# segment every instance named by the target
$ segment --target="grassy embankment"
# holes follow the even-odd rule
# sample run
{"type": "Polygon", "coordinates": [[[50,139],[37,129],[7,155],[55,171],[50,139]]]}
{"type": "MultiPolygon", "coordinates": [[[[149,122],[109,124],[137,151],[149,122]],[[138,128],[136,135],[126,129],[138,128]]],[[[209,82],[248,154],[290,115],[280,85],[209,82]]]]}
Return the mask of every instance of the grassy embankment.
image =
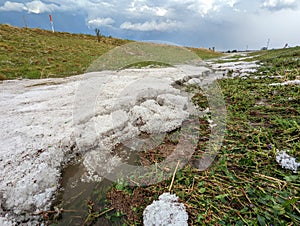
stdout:
{"type": "MultiPolygon", "coordinates": [[[[300,64],[300,48],[290,49],[258,52],[254,59],[261,60],[264,64],[259,71],[246,79],[236,78],[219,81],[227,106],[227,130],[224,142],[218,156],[211,167],[203,172],[198,172],[192,165],[188,165],[177,172],[172,190],[187,207],[190,225],[300,225],[300,182],[299,173],[294,174],[290,171],[282,169],[275,161],[276,149],[283,150],[290,150],[290,154],[300,159],[300,99],[300,85],[280,86],[269,86],[267,84],[299,78],[300,64]],[[268,76],[259,79],[254,76],[268,76]],[[283,77],[270,78],[275,75],[283,77]]],[[[1,79],[59,77],[83,73],[90,63],[102,54],[115,47],[126,42],[118,39],[103,38],[101,43],[97,43],[95,37],[84,35],[73,35],[65,33],[56,33],[35,29],[23,29],[0,25],[0,75],[1,79]]],[[[119,211],[116,215],[123,212],[128,218],[128,225],[139,225],[142,221],[142,213],[145,207],[164,192],[168,191],[171,181],[169,180],[156,185],[147,187],[131,187],[118,184],[109,192],[108,196],[113,208],[119,211]],[[122,205],[117,205],[116,201],[121,199],[122,205]]],[[[152,164],[163,159],[166,154],[163,147],[158,148],[142,155],[141,159],[143,164],[152,164]]],[[[200,157],[207,141],[209,133],[207,120],[201,120],[200,138],[194,158],[200,157]]],[[[200,89],[196,87],[189,87],[196,93],[194,99],[196,105],[206,106],[206,98],[200,89]]],[[[94,220],[93,216],[102,216],[102,210],[91,208],[87,219],[94,220]]],[[[176,140],[165,140],[171,145],[176,145],[176,140]]]]}
{"type": "MultiPolygon", "coordinates": [[[[299,85],[279,86],[268,86],[272,83],[278,83],[299,78],[300,66],[300,47],[283,50],[276,50],[253,53],[253,60],[260,60],[263,65],[258,72],[254,73],[246,79],[238,78],[218,81],[222,89],[227,107],[227,132],[221,150],[211,167],[203,172],[199,172],[190,164],[177,172],[172,189],[172,193],[176,194],[185,205],[189,214],[189,225],[300,225],[300,179],[299,174],[281,168],[276,162],[276,150],[286,150],[300,162],[300,89],[299,85]]],[[[143,209],[164,192],[168,192],[172,179],[149,187],[130,187],[118,182],[108,194],[111,206],[119,211],[119,215],[123,213],[128,218],[127,225],[141,225],[143,209]]],[[[155,149],[141,155],[141,164],[153,164],[163,160],[166,155],[170,154],[170,146],[176,146],[176,141],[167,138],[164,143],[155,149]]],[[[209,132],[207,120],[201,120],[200,137],[197,150],[192,158],[200,157],[208,139],[209,132]]],[[[206,98],[198,87],[188,87],[196,93],[194,99],[194,103],[205,108],[206,98]]]]}
{"type": "MultiPolygon", "coordinates": [[[[128,43],[130,41],[113,38],[101,37],[100,43],[97,42],[97,37],[90,35],[83,35],[64,33],[61,32],[53,33],[49,31],[38,29],[32,29],[18,28],[0,24],[0,80],[8,79],[25,78],[33,79],[37,78],[62,77],[80,74],[84,72],[92,62],[108,51],[118,46],[128,43]]],[[[215,57],[220,54],[203,49],[193,49],[199,56],[204,59],[215,57]]],[[[156,62],[142,62],[137,65],[132,65],[138,67],[156,64],[156,62]]],[[[166,64],[157,63],[158,66],[163,66],[166,64]]]]}
{"type": "Polygon", "coordinates": [[[127,41],[111,38],[102,37],[100,43],[97,42],[96,37],[89,35],[81,35],[57,32],[56,34],[49,31],[38,29],[31,29],[19,28],[6,25],[0,25],[0,79],[6,79],[27,78],[32,79],[36,78],[63,77],[83,73],[91,62],[107,51],[119,45],[125,44],[127,41]]]}

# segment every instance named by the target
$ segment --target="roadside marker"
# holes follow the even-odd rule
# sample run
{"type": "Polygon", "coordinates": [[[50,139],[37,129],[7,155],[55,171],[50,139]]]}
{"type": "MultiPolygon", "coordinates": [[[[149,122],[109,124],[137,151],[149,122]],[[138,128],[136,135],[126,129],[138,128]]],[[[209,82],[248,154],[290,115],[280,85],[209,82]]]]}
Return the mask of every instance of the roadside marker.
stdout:
{"type": "Polygon", "coordinates": [[[54,29],[53,18],[51,14],[49,16],[52,29],[53,34],[55,32],[54,29]]]}

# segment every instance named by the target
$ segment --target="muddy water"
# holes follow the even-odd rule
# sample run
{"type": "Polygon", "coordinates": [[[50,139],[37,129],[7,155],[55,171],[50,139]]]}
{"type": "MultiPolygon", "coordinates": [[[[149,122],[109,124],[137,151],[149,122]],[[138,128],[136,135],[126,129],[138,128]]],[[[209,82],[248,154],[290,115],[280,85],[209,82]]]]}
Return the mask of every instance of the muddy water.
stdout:
{"type": "MultiPolygon", "coordinates": [[[[113,182],[104,178],[101,182],[89,182],[91,183],[82,182],[81,177],[85,172],[85,168],[81,162],[69,166],[64,170],[61,182],[62,189],[54,205],[64,210],[58,219],[52,222],[55,225],[83,225],[88,215],[88,202],[91,201],[94,203],[94,210],[98,212],[103,212],[107,206],[106,194],[113,184],[113,182]]],[[[120,145],[113,152],[122,157],[123,161],[129,164],[135,165],[138,158],[138,154],[130,149],[120,145]]],[[[111,219],[106,219],[105,215],[101,217],[91,224],[89,221],[87,225],[99,225],[103,226],[122,225],[124,219],[121,218],[113,217],[114,211],[112,211],[106,214],[112,216],[111,219]]]]}

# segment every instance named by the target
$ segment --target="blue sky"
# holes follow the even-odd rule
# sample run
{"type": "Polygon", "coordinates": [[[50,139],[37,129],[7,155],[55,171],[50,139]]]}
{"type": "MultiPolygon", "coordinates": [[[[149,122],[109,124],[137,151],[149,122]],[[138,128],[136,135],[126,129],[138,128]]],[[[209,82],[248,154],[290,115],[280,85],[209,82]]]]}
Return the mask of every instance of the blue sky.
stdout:
{"type": "Polygon", "coordinates": [[[207,48],[214,47],[219,50],[237,49],[241,50],[250,49],[259,49],[267,44],[268,39],[270,39],[270,48],[281,48],[287,43],[291,46],[300,45],[300,0],[172,0],[155,0],[151,1],[143,0],[19,0],[0,0],[0,23],[24,27],[24,17],[29,27],[36,27],[50,30],[49,14],[53,14],[55,30],[76,33],[87,33],[94,34],[94,29],[99,27],[103,35],[143,41],[152,40],[164,41],[186,46],[203,47],[207,48]]]}

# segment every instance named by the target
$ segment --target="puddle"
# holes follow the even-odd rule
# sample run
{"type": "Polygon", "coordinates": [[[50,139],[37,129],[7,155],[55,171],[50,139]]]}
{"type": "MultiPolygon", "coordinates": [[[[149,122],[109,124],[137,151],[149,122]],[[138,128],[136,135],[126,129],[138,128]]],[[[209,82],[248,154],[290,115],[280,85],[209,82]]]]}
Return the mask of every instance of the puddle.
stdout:
{"type": "MultiPolygon", "coordinates": [[[[105,178],[100,182],[92,182],[88,183],[82,181],[82,176],[87,172],[82,162],[79,161],[78,163],[71,165],[64,169],[61,181],[61,191],[56,200],[53,206],[63,210],[58,219],[51,220],[49,225],[90,225],[113,226],[124,225],[126,218],[124,217],[116,217],[116,212],[113,210],[107,213],[94,221],[85,223],[88,216],[89,207],[88,203],[92,201],[93,205],[93,210],[98,213],[104,212],[108,209],[111,208],[107,202],[106,194],[112,186],[113,182],[105,178]]],[[[112,150],[112,155],[116,155],[121,158],[123,162],[132,165],[140,165],[141,158],[140,152],[150,150],[167,141],[168,140],[178,141],[178,129],[166,134],[157,134],[153,135],[145,134],[140,135],[138,140],[133,140],[126,143],[127,146],[123,145],[119,145],[112,150]]]]}
{"type": "MultiPolygon", "coordinates": [[[[105,178],[100,182],[92,182],[88,183],[81,180],[82,175],[86,172],[85,168],[81,162],[73,164],[64,169],[61,184],[62,189],[54,205],[64,210],[61,214],[58,219],[50,221],[51,225],[83,225],[88,215],[88,202],[91,201],[94,203],[94,210],[98,212],[104,212],[108,207],[106,201],[106,194],[113,184],[113,182],[105,178]]],[[[138,152],[132,150],[122,145],[118,145],[112,152],[123,159],[123,162],[136,166],[139,159],[138,152]]],[[[89,222],[85,225],[98,225],[105,226],[122,225],[125,220],[121,217],[114,217],[115,210],[106,214],[112,217],[106,220],[105,215],[100,217],[94,222],[89,222]]]]}
{"type": "MultiPolygon", "coordinates": [[[[111,181],[105,180],[99,183],[94,182],[90,183],[86,183],[81,181],[81,177],[85,171],[84,172],[84,167],[81,163],[77,163],[68,167],[64,170],[61,185],[63,189],[60,193],[57,199],[56,206],[64,210],[58,219],[50,223],[57,225],[83,225],[85,221],[88,214],[88,203],[91,199],[95,204],[95,209],[104,209],[105,205],[105,195],[109,188],[111,187],[112,183],[111,181]]],[[[113,225],[108,222],[108,224],[100,224],[103,225],[113,225]]]]}

